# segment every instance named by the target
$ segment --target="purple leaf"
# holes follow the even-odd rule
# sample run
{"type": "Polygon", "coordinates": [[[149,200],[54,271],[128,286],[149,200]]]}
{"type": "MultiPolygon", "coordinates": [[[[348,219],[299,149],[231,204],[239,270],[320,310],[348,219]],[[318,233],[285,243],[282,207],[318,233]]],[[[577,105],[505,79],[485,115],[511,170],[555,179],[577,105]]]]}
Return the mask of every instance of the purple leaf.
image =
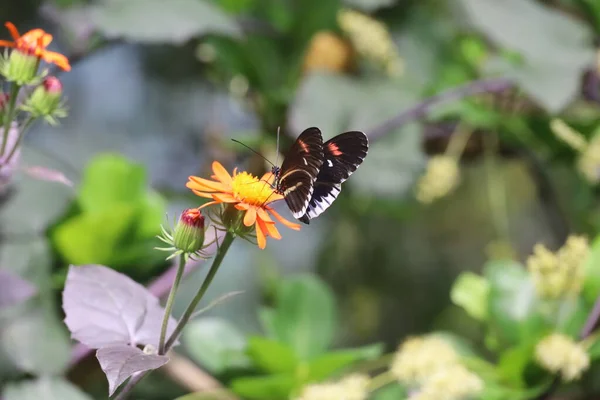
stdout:
{"type": "MultiPolygon", "coordinates": [[[[141,285],[125,275],[100,265],[88,265],[86,266],[70,266],[63,294],[63,309],[66,315],[65,322],[72,334],[72,337],[88,347],[97,349],[118,344],[127,345],[153,345],[157,348],[164,311],[157,298],[141,285]]],[[[170,316],[168,334],[174,330],[176,321],[170,316]]]]}
{"type": "Polygon", "coordinates": [[[31,166],[24,168],[24,172],[30,176],[36,179],[45,181],[61,183],[67,186],[72,187],[74,186],[73,182],[66,177],[63,173],[57,170],[52,169],[40,166],[31,166]]]}
{"type": "Polygon", "coordinates": [[[109,396],[111,396],[120,385],[131,376],[136,373],[159,368],[168,362],[169,358],[165,356],[161,356],[154,354],[147,354],[138,348],[125,345],[115,345],[102,348],[97,351],[96,356],[107,378],[109,385],[109,396]]]}
{"type": "Polygon", "coordinates": [[[33,296],[38,290],[30,283],[24,280],[20,277],[8,271],[0,269],[0,309],[7,307],[13,306],[22,302],[23,302],[33,296]]]}

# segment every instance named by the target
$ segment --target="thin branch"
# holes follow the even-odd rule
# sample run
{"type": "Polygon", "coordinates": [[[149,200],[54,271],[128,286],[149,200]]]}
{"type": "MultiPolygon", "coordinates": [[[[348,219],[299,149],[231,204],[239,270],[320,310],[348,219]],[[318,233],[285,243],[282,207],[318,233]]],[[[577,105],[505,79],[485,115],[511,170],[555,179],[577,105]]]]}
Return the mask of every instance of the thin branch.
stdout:
{"type": "Polygon", "coordinates": [[[505,78],[492,78],[474,81],[462,86],[448,90],[426,99],[420,103],[406,110],[377,126],[367,131],[371,140],[376,140],[384,136],[394,130],[408,123],[426,116],[434,108],[442,104],[453,102],[472,95],[483,93],[490,93],[501,92],[514,86],[513,82],[505,78]]]}

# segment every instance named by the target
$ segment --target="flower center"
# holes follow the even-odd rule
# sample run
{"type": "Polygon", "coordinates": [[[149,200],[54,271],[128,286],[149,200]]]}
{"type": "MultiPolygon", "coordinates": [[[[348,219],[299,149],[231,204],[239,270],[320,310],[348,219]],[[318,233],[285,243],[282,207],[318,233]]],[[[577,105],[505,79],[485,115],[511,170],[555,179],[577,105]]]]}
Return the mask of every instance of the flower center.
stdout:
{"type": "Polygon", "coordinates": [[[266,204],[269,199],[273,200],[274,191],[268,182],[262,181],[256,177],[246,172],[241,172],[241,173],[234,175],[232,184],[231,184],[234,197],[239,200],[245,203],[256,206],[262,206],[266,204]]]}

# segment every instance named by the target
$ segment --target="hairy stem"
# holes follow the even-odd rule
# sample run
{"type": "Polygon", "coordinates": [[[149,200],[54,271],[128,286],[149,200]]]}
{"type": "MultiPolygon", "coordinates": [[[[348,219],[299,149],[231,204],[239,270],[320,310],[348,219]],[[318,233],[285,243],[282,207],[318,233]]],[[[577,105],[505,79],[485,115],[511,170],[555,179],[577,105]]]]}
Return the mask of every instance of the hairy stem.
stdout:
{"type": "Polygon", "coordinates": [[[197,306],[205,294],[220,266],[225,256],[235,237],[233,233],[228,232],[224,237],[209,271],[205,279],[200,288],[184,312],[175,329],[167,341],[165,348],[167,351],[175,342],[177,340],[183,329],[193,315],[197,306]]]}
{"type": "Polygon", "coordinates": [[[186,257],[185,253],[180,254],[179,264],[177,270],[176,275],[171,288],[165,307],[165,312],[162,323],[159,344],[158,355],[165,355],[165,347],[168,324],[172,309],[176,293],[179,287],[183,274],[185,267],[186,261],[186,257]]]}
{"type": "Polygon", "coordinates": [[[7,112],[4,116],[5,120],[4,119],[3,133],[2,144],[0,148],[0,158],[5,154],[7,144],[9,131],[12,121],[17,119],[15,117],[16,100],[21,87],[15,83],[11,86],[11,90],[9,96],[9,100],[7,112]]]}

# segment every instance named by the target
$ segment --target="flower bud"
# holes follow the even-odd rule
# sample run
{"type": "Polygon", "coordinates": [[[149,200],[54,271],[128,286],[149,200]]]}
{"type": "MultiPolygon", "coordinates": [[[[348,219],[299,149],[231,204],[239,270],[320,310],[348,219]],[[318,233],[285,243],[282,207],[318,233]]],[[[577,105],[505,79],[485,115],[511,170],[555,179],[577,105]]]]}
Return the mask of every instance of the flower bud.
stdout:
{"type": "Polygon", "coordinates": [[[239,236],[245,236],[253,231],[253,226],[245,226],[244,221],[245,211],[239,210],[232,204],[226,204],[221,214],[221,224],[226,230],[239,236]]]}
{"type": "Polygon", "coordinates": [[[44,117],[51,123],[55,122],[55,117],[65,117],[65,110],[61,108],[62,84],[59,79],[53,76],[47,76],[44,80],[34,91],[23,107],[25,110],[30,112],[35,117],[44,117]]]}
{"type": "Polygon", "coordinates": [[[175,248],[185,253],[194,253],[202,249],[203,247],[205,235],[205,219],[200,210],[198,209],[185,209],[182,213],[176,226],[175,227],[173,235],[173,243],[175,248]]]}
{"type": "Polygon", "coordinates": [[[3,60],[1,71],[7,81],[14,82],[19,85],[27,85],[32,84],[38,81],[37,72],[39,67],[40,59],[35,53],[35,48],[29,49],[24,47],[22,48],[14,49],[8,58],[3,60]]]}

